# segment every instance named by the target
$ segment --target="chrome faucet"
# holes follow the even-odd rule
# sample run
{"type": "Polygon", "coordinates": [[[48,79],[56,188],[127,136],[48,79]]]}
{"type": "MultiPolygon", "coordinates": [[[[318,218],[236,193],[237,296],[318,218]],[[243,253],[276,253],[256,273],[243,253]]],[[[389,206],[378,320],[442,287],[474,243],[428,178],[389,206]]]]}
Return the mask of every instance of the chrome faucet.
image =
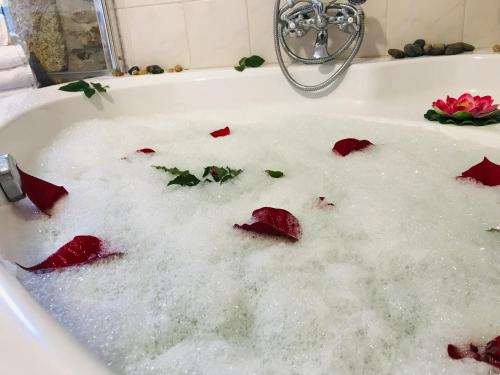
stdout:
{"type": "Polygon", "coordinates": [[[4,154],[0,156],[0,187],[9,202],[15,202],[25,198],[25,194],[22,188],[21,180],[19,172],[17,168],[17,162],[10,154],[4,154]]]}
{"type": "Polygon", "coordinates": [[[275,46],[279,64],[285,76],[294,87],[307,91],[316,91],[326,87],[331,83],[347,68],[358,51],[364,36],[364,13],[360,6],[367,0],[348,0],[348,3],[339,3],[335,0],[325,3],[321,0],[286,0],[284,5],[281,5],[282,0],[276,0],[275,7],[274,29],[275,35],[275,46]],[[339,55],[351,47],[353,47],[351,52],[347,59],[347,64],[343,64],[336,74],[330,79],[321,84],[314,86],[307,86],[300,84],[292,78],[284,64],[281,52],[281,47],[293,61],[308,64],[322,64],[333,60],[339,55]],[[317,34],[312,55],[311,57],[300,57],[290,49],[285,38],[289,37],[301,38],[311,31],[315,31],[317,34]],[[337,26],[340,31],[350,34],[348,40],[333,52],[328,52],[328,29],[332,26],[337,26]]]}

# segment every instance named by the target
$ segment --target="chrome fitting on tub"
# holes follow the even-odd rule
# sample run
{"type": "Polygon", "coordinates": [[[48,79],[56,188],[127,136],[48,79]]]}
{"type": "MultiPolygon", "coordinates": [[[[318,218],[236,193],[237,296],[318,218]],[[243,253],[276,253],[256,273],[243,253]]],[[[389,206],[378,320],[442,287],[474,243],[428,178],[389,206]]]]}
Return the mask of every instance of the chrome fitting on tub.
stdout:
{"type": "Polygon", "coordinates": [[[364,14],[360,5],[366,2],[366,0],[349,0],[345,3],[337,3],[338,0],[287,0],[282,4],[282,0],[275,0],[274,17],[274,40],[278,63],[285,77],[293,87],[308,92],[318,91],[328,87],[338,79],[347,69],[358,52],[364,37],[364,14]],[[334,60],[348,50],[347,57],[340,67],[325,81],[319,84],[310,86],[302,84],[295,80],[289,72],[284,62],[282,48],[292,61],[307,64],[323,64],[334,60]],[[315,32],[316,36],[312,54],[308,57],[298,56],[289,46],[287,38],[301,38],[310,32],[315,32]],[[335,51],[328,51],[329,27],[336,27],[347,35],[346,41],[340,44],[335,51]]]}
{"type": "Polygon", "coordinates": [[[9,202],[15,202],[25,198],[25,194],[22,188],[21,180],[20,175],[17,168],[17,163],[15,159],[9,154],[0,155],[0,187],[9,202]]]}

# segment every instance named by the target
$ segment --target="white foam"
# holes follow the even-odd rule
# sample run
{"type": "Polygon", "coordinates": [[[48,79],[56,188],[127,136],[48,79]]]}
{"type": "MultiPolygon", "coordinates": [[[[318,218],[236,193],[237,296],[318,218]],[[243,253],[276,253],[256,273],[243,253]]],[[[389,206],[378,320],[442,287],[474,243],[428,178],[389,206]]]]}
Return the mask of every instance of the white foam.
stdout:
{"type": "Polygon", "coordinates": [[[28,254],[24,264],[35,264],[78,234],[92,234],[107,240],[126,253],[126,257],[67,271],[41,275],[24,274],[24,282],[36,298],[66,327],[117,372],[129,374],[455,374],[488,374],[488,366],[474,361],[451,361],[446,354],[447,343],[484,342],[500,333],[498,288],[500,284],[499,237],[485,230],[500,225],[500,190],[458,181],[453,178],[486,156],[500,163],[500,151],[454,140],[431,130],[440,125],[430,123],[420,128],[320,115],[306,109],[288,112],[261,109],[248,111],[179,114],[138,119],[95,120],[71,126],[43,152],[31,172],[65,186],[70,194],[51,219],[27,223],[19,246],[28,254]],[[297,243],[259,237],[232,228],[232,224],[246,222],[254,209],[264,206],[280,207],[291,211],[303,225],[303,239],[297,243]],[[149,167],[153,164],[184,168],[200,174],[205,165],[224,165],[244,169],[244,173],[227,185],[208,184],[190,188],[166,187],[170,176],[149,167]],[[334,141],[347,137],[370,139],[377,147],[343,158],[332,155],[334,141]],[[119,159],[144,146],[158,150],[154,157],[132,156],[128,162],[119,159]],[[230,124],[233,135],[213,140],[207,133],[230,124]],[[337,204],[334,209],[319,209],[315,202],[320,195],[337,204]],[[278,180],[267,177],[265,169],[284,170],[286,177],[278,180]]]}

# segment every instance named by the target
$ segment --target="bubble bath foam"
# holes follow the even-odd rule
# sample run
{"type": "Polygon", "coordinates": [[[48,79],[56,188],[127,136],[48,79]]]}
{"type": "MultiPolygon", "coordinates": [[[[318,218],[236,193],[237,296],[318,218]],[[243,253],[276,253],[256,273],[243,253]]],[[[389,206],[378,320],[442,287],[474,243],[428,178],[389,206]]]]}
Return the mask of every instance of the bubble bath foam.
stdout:
{"type": "Polygon", "coordinates": [[[79,234],[98,235],[126,254],[121,258],[60,272],[39,275],[22,273],[22,281],[36,299],[65,327],[115,371],[124,374],[346,374],[488,374],[491,366],[470,360],[452,361],[445,352],[448,343],[484,342],[500,333],[500,287],[499,235],[486,230],[500,225],[500,190],[467,181],[458,181],[454,178],[486,157],[499,164],[500,150],[485,148],[435,132],[436,124],[413,126],[297,112],[284,116],[273,109],[243,113],[198,113],[88,121],[70,126],[41,153],[32,173],[66,187],[71,194],[59,204],[53,217],[25,222],[19,244],[33,265],[79,234]],[[260,236],[234,229],[233,224],[247,222],[253,210],[264,206],[279,207],[292,212],[302,224],[303,236],[298,242],[260,236]],[[227,184],[200,184],[195,187],[166,186],[172,175],[153,169],[152,164],[187,169],[200,177],[205,166],[216,165],[245,170],[227,184]],[[349,137],[370,140],[375,146],[343,158],[330,151],[336,141],[349,137]],[[213,139],[208,132],[230,125],[231,136],[213,139]],[[155,155],[134,155],[135,150],[146,147],[156,149],[155,155]],[[283,170],[285,177],[273,180],[264,171],[283,170]],[[323,195],[335,208],[318,207],[317,200],[323,195]]]}

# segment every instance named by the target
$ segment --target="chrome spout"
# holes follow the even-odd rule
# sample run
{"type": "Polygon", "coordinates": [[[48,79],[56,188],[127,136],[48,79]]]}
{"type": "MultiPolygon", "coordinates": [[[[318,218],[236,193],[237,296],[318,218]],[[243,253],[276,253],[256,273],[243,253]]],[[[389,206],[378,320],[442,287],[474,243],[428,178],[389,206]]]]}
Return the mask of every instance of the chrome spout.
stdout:
{"type": "Polygon", "coordinates": [[[21,180],[19,172],[17,168],[17,162],[10,154],[4,154],[0,156],[0,187],[9,202],[15,202],[25,198],[25,194],[22,188],[21,180]]]}

